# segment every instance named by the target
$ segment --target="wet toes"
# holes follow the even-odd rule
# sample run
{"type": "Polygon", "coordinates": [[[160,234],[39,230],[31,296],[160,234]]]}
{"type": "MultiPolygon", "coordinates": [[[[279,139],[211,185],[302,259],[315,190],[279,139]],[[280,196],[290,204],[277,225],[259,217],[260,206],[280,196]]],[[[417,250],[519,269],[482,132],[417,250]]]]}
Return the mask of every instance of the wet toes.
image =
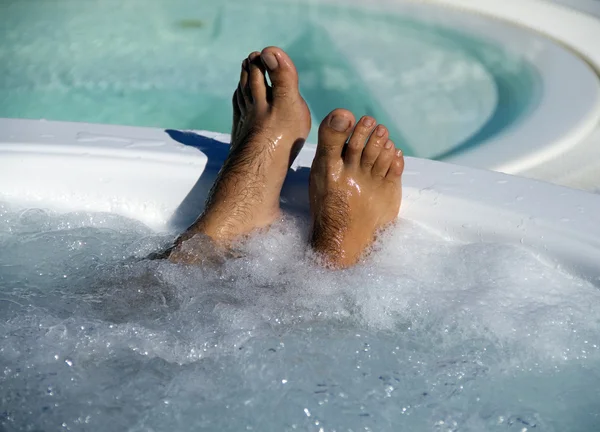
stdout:
{"type": "Polygon", "coordinates": [[[240,98],[238,95],[238,90],[236,89],[233,94],[232,99],[232,103],[234,118],[239,118],[241,114],[240,98]]]}
{"type": "Polygon", "coordinates": [[[242,65],[239,84],[236,91],[238,94],[238,99],[241,98],[243,106],[249,106],[251,103],[251,97],[248,83],[249,81],[249,61],[247,58],[243,60],[242,65]]]}
{"type": "MultiPolygon", "coordinates": [[[[241,86],[244,93],[245,99],[247,104],[252,104],[254,101],[252,93],[251,83],[252,77],[251,71],[252,67],[252,58],[256,56],[256,53],[251,53],[245,61],[245,71],[246,75],[245,85],[241,86]]],[[[241,80],[239,84],[242,84],[241,80]]]]}
{"type": "Polygon", "coordinates": [[[238,87],[235,92],[234,94],[234,98],[237,102],[237,106],[242,116],[246,114],[247,109],[246,104],[246,99],[244,95],[243,88],[242,90],[241,85],[238,85],[238,87]]]}
{"type": "Polygon", "coordinates": [[[298,83],[298,76],[297,71],[290,57],[281,49],[277,47],[267,47],[260,52],[260,57],[264,66],[268,72],[270,80],[272,84],[272,89],[273,103],[276,105],[279,99],[291,98],[295,98],[299,96],[298,83]]]}
{"type": "Polygon", "coordinates": [[[241,109],[239,105],[238,97],[238,93],[236,89],[233,95],[232,99],[233,115],[233,122],[231,136],[232,142],[236,139],[242,115],[241,109]]]}
{"type": "Polygon", "coordinates": [[[358,166],[360,162],[363,150],[366,142],[376,126],[376,120],[368,116],[363,116],[357,124],[353,131],[345,153],[345,162],[349,165],[354,165],[358,166]]]}
{"type": "Polygon", "coordinates": [[[240,79],[237,87],[234,93],[232,102],[234,109],[234,117],[237,111],[242,116],[244,116],[246,112],[246,102],[244,96],[244,89],[248,81],[248,70],[247,59],[243,59],[241,66],[240,75],[240,79]]]}
{"type": "Polygon", "coordinates": [[[248,87],[250,95],[253,101],[258,104],[267,104],[267,88],[265,67],[260,58],[260,52],[254,52],[249,55],[248,60],[249,77],[248,78],[248,87]]]}
{"type": "Polygon", "coordinates": [[[386,127],[382,125],[378,125],[370,136],[362,153],[361,162],[361,167],[366,171],[371,171],[386,142],[388,141],[388,131],[386,127]]]}
{"type": "Polygon", "coordinates": [[[404,158],[402,150],[397,149],[395,153],[393,160],[386,176],[386,179],[393,181],[398,181],[401,177],[403,173],[405,164],[404,158]]]}
{"type": "Polygon", "coordinates": [[[349,136],[355,121],[353,114],[349,111],[342,109],[336,109],[329,114],[322,122],[319,128],[317,152],[317,157],[341,158],[342,150],[349,136]]]}
{"type": "Polygon", "coordinates": [[[389,170],[394,159],[396,154],[395,149],[394,143],[388,139],[385,143],[374,164],[371,172],[374,177],[382,179],[386,176],[389,170]]]}

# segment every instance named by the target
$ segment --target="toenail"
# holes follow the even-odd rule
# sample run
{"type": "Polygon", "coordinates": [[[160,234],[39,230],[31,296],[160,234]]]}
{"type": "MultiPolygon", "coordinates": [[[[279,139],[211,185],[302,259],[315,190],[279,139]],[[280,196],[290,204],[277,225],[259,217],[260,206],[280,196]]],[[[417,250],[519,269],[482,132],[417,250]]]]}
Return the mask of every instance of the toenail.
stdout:
{"type": "Polygon", "coordinates": [[[373,119],[369,117],[365,117],[363,121],[364,126],[369,127],[373,126],[374,122],[375,123],[374,119],[373,119]]]}
{"type": "Polygon", "coordinates": [[[396,156],[399,158],[403,156],[403,154],[402,150],[399,149],[398,151],[397,149],[396,156]]]}
{"type": "Polygon", "coordinates": [[[339,132],[343,132],[347,130],[350,126],[350,120],[341,116],[337,115],[334,115],[330,120],[330,126],[335,130],[339,132]]]}
{"type": "Polygon", "coordinates": [[[248,58],[247,60],[247,58],[243,60],[242,63],[242,67],[243,69],[247,69],[248,58]]]}
{"type": "Polygon", "coordinates": [[[261,55],[261,58],[263,62],[267,67],[268,69],[273,70],[277,68],[278,67],[278,63],[277,59],[274,54],[270,53],[265,53],[261,55]]]}
{"type": "Polygon", "coordinates": [[[385,132],[385,128],[381,125],[377,127],[376,134],[379,138],[380,137],[384,136],[385,132]]]}
{"type": "Polygon", "coordinates": [[[385,149],[390,149],[392,146],[392,142],[391,140],[387,140],[387,141],[384,146],[385,149]]]}

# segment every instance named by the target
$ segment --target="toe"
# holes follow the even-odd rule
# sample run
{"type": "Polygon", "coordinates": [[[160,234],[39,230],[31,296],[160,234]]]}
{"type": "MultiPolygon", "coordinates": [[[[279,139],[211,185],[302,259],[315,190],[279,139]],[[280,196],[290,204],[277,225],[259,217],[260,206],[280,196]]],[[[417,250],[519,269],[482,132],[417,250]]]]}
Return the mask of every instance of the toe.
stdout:
{"type": "Polygon", "coordinates": [[[237,107],[242,117],[246,115],[246,104],[242,89],[240,85],[238,85],[238,87],[235,92],[234,95],[234,99],[237,103],[237,107]]]}
{"type": "Polygon", "coordinates": [[[400,179],[403,173],[405,164],[404,158],[402,150],[397,149],[395,153],[393,160],[386,176],[386,179],[393,181],[396,181],[400,179]]]}
{"type": "Polygon", "coordinates": [[[277,105],[279,99],[291,98],[295,98],[299,96],[298,83],[298,76],[297,71],[291,59],[282,49],[275,47],[266,47],[260,54],[261,59],[268,72],[272,85],[273,104],[277,105]]]}
{"type": "Polygon", "coordinates": [[[257,58],[261,54],[257,52],[252,52],[248,57],[245,62],[245,68],[247,76],[245,85],[241,88],[243,89],[245,98],[247,103],[252,104],[255,102],[253,97],[251,83],[252,85],[252,72],[251,74],[253,60],[257,58]]]}
{"type": "Polygon", "coordinates": [[[246,112],[246,106],[243,93],[243,89],[247,83],[248,79],[247,60],[248,59],[244,59],[241,64],[240,79],[236,90],[234,93],[232,102],[234,109],[234,116],[236,115],[236,111],[240,113],[240,116],[244,116],[246,112]]]}
{"type": "Polygon", "coordinates": [[[233,122],[231,134],[231,140],[234,142],[237,136],[242,114],[238,101],[238,94],[237,89],[233,95],[232,99],[233,115],[233,122]]]}
{"type": "Polygon", "coordinates": [[[242,61],[241,68],[240,76],[239,85],[242,89],[246,87],[248,80],[249,75],[248,72],[249,71],[248,67],[249,67],[248,63],[248,59],[247,58],[242,61]]]}
{"type": "Polygon", "coordinates": [[[388,139],[384,145],[382,150],[377,158],[371,171],[373,176],[377,178],[382,179],[386,176],[390,168],[395,156],[395,150],[394,143],[388,139]]]}
{"type": "Polygon", "coordinates": [[[362,153],[361,162],[361,167],[365,170],[370,172],[374,166],[375,162],[388,139],[388,131],[386,127],[382,125],[378,125],[370,136],[362,153]]]}
{"type": "Polygon", "coordinates": [[[251,95],[250,95],[248,82],[249,80],[249,63],[248,59],[244,59],[242,63],[242,67],[239,84],[237,89],[238,97],[242,98],[243,105],[247,106],[251,104],[251,95]]]}
{"type": "Polygon", "coordinates": [[[349,136],[355,121],[353,114],[349,111],[342,109],[336,109],[329,114],[322,122],[319,128],[317,152],[318,157],[323,156],[335,158],[341,158],[342,150],[349,136]]]}
{"type": "Polygon", "coordinates": [[[345,153],[345,162],[350,165],[358,165],[360,162],[363,150],[366,142],[376,125],[376,120],[368,116],[363,116],[357,124],[352,133],[352,135],[348,143],[347,149],[345,153]]]}
{"type": "Polygon", "coordinates": [[[234,91],[232,99],[232,103],[234,119],[239,119],[241,116],[241,109],[239,101],[238,92],[236,88],[236,91],[234,91]]]}
{"type": "Polygon", "coordinates": [[[267,104],[267,86],[266,81],[265,68],[260,58],[260,52],[254,52],[248,57],[249,71],[248,86],[253,101],[257,104],[267,104]]]}

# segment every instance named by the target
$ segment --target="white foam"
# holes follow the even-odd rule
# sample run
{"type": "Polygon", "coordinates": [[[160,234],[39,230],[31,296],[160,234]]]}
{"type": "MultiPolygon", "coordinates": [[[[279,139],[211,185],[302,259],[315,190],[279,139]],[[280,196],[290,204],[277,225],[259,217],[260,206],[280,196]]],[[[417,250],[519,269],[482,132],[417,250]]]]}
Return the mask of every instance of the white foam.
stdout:
{"type": "Polygon", "coordinates": [[[600,292],[591,284],[548,266],[529,251],[503,244],[460,244],[405,221],[382,236],[369,260],[347,271],[328,271],[314,264],[305,246],[308,228],[304,220],[286,219],[242,247],[243,257],[227,260],[222,266],[188,267],[139,259],[167,244],[173,236],[155,235],[138,223],[111,215],[78,213],[59,216],[37,209],[23,211],[0,206],[0,315],[6,318],[0,323],[0,427],[4,430],[127,430],[136,431],[249,430],[372,431],[595,430],[600,383],[600,292]]]}

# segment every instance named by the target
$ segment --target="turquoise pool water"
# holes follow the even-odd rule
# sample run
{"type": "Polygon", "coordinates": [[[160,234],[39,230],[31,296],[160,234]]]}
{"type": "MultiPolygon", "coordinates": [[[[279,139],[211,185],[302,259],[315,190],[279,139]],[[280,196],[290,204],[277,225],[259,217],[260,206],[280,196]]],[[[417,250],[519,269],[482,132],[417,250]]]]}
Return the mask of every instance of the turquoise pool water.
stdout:
{"type": "MultiPolygon", "coordinates": [[[[289,51],[300,72],[302,92],[312,110],[315,126],[332,108],[347,107],[357,115],[372,114],[389,127],[397,144],[409,154],[436,159],[477,144],[517,122],[535,104],[539,85],[535,72],[526,62],[492,44],[440,25],[412,20],[400,14],[378,12],[306,1],[278,1],[246,2],[241,0],[105,1],[34,0],[30,1],[2,0],[0,6],[3,24],[0,28],[0,117],[31,118],[229,132],[231,120],[230,98],[238,80],[240,60],[250,52],[267,45],[278,45],[289,51]]],[[[316,143],[316,126],[308,139],[316,143]]]]}

